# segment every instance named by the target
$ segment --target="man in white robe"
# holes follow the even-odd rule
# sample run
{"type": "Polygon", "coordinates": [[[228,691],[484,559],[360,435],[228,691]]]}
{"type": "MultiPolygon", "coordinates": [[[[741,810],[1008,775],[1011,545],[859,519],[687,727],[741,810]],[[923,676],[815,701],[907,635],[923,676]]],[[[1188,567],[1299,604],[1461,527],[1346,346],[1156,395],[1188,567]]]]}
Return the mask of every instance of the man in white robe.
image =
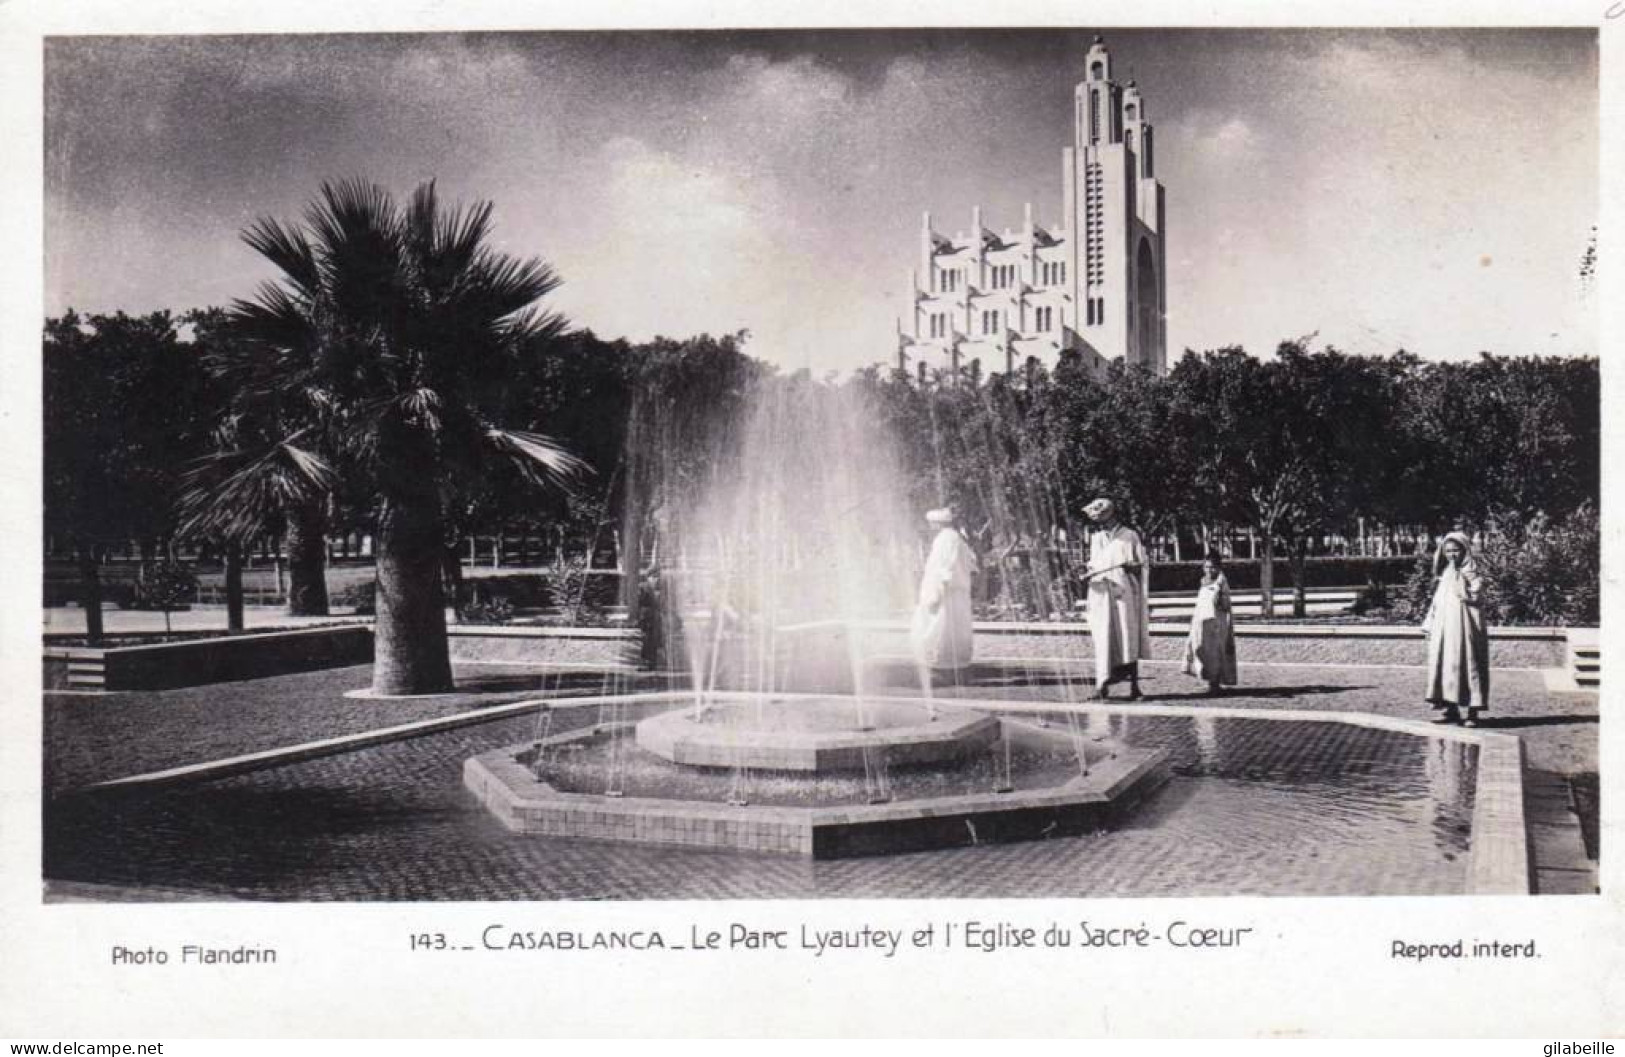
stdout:
{"type": "Polygon", "coordinates": [[[1148,598],[1145,586],[1146,555],[1138,534],[1120,523],[1113,502],[1102,498],[1088,504],[1084,511],[1097,526],[1090,539],[1088,613],[1094,656],[1095,697],[1106,699],[1110,684],[1127,680],[1130,686],[1129,700],[1142,698],[1138,682],[1138,662],[1151,656],[1148,598]]]}
{"type": "Polygon", "coordinates": [[[946,508],[928,512],[927,521],[938,528],[920,583],[917,606],[912,620],[911,637],[914,655],[921,672],[922,682],[928,685],[930,669],[958,670],[970,666],[973,654],[972,577],[978,565],[974,550],[956,526],[954,511],[946,508]]]}

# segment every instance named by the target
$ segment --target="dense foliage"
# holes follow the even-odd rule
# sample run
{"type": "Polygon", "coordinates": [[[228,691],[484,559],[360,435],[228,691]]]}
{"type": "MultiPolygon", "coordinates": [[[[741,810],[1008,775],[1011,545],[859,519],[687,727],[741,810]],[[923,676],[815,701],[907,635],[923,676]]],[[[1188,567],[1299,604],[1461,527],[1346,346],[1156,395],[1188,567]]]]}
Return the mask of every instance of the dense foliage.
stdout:
{"type": "MultiPolygon", "coordinates": [[[[912,454],[916,506],[955,501],[974,524],[1042,553],[1042,541],[1079,540],[1087,530],[1081,507],[1096,495],[1112,496],[1146,536],[1180,539],[1189,558],[1236,531],[1251,532],[1260,544],[1260,581],[1274,587],[1273,559],[1284,555],[1301,599],[1305,562],[1324,540],[1404,530],[1408,547],[1458,527],[1485,533],[1500,549],[1539,548],[1539,556],[1506,561],[1505,620],[1548,620],[1550,603],[1521,603],[1531,581],[1516,571],[1534,565],[1561,584],[1595,576],[1595,549],[1570,532],[1561,548],[1543,543],[1548,528],[1597,503],[1600,474],[1600,388],[1596,360],[1485,356],[1468,363],[1428,363],[1403,352],[1390,357],[1361,357],[1287,342],[1268,359],[1235,348],[1184,355],[1163,378],[1115,366],[1105,379],[1088,378],[1065,358],[1052,374],[1037,367],[979,385],[938,375],[923,384],[898,372],[867,371],[852,382],[875,389],[912,454]]],[[[1568,612],[1596,620],[1583,595],[1567,588],[1568,612]]],[[[1036,562],[1031,575],[1045,577],[1044,562],[1036,562]]]]}
{"type": "Polygon", "coordinates": [[[73,312],[46,321],[43,355],[44,530],[65,545],[96,553],[109,544],[135,541],[144,557],[154,558],[173,529],[172,496],[185,465],[205,448],[220,396],[204,368],[200,346],[186,339],[186,319],[163,312],[138,317],[124,314],[82,316],[73,312]]]}
{"type": "MultiPolygon", "coordinates": [[[[1163,378],[1118,367],[1099,380],[1065,357],[1052,372],[1033,365],[1011,376],[921,379],[874,367],[837,382],[780,376],[746,354],[746,335],[627,344],[582,331],[530,340],[475,392],[487,418],[521,432],[544,432],[594,467],[586,486],[568,494],[523,487],[524,468],[507,461],[448,460],[441,482],[447,547],[469,534],[504,531],[546,540],[557,559],[603,567],[630,553],[644,559],[670,496],[691,492],[723,472],[750,394],[765,384],[857,387],[902,445],[912,508],[957,504],[985,553],[1024,556],[1008,566],[1012,594],[1070,608],[1066,559],[1087,536],[1081,507],[1096,495],[1111,495],[1145,536],[1177,541],[1185,562],[1241,531],[1259,541],[1263,582],[1319,583],[1304,563],[1326,552],[1325,540],[1403,532],[1400,553],[1455,527],[1483,538],[1482,563],[1495,582],[1494,618],[1511,622],[1583,622],[1596,620],[1601,384],[1596,360],[1484,356],[1469,362],[1432,363],[1405,353],[1366,358],[1289,342],[1265,358],[1234,348],[1184,355],[1163,378]]],[[[48,321],[46,343],[46,529],[67,540],[137,539],[156,552],[174,525],[168,501],[184,464],[209,450],[211,414],[221,400],[200,364],[216,332],[202,325],[189,343],[175,317],[68,317],[48,321]]],[[[333,492],[333,529],[371,533],[377,528],[372,486],[346,477],[333,492]]],[[[1362,605],[1402,616],[1429,584],[1426,569],[1405,582],[1384,582],[1362,605]]],[[[407,387],[394,406],[408,408],[416,388],[407,387]]]]}

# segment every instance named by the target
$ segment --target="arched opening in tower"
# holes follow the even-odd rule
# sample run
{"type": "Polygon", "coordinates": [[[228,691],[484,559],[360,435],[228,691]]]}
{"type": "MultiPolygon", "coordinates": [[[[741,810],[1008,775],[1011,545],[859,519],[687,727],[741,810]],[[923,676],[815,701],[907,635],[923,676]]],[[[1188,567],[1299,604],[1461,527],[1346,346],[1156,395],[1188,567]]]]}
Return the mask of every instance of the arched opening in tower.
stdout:
{"type": "Polygon", "coordinates": [[[1149,239],[1142,236],[1138,244],[1135,287],[1136,293],[1136,310],[1135,343],[1138,362],[1147,366],[1155,366],[1155,357],[1160,329],[1160,310],[1158,294],[1157,264],[1149,239]]]}

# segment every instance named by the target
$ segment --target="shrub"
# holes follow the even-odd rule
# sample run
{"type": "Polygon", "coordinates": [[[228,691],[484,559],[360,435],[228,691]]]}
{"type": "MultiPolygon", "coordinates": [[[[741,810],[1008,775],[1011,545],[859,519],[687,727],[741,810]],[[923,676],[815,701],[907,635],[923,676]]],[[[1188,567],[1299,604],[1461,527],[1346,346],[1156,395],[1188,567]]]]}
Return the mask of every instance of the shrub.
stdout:
{"type": "Polygon", "coordinates": [[[1392,593],[1386,583],[1374,580],[1368,582],[1358,593],[1350,608],[1350,612],[1355,615],[1365,615],[1372,613],[1389,611],[1393,604],[1392,593]]]}
{"type": "MultiPolygon", "coordinates": [[[[1596,509],[1585,504],[1556,524],[1542,514],[1525,521],[1504,517],[1494,521],[1473,554],[1485,584],[1484,612],[1487,622],[1499,625],[1596,625],[1600,610],[1600,529],[1596,509]]],[[[1430,604],[1436,585],[1431,556],[1419,556],[1402,587],[1393,593],[1385,615],[1397,622],[1421,622],[1430,604]]]]}
{"type": "Polygon", "coordinates": [[[1542,514],[1523,522],[1503,517],[1493,527],[1476,557],[1490,586],[1485,615],[1498,624],[1596,625],[1600,614],[1600,526],[1596,508],[1584,503],[1561,521],[1555,523],[1542,514]]]}
{"type": "Polygon", "coordinates": [[[508,624],[514,619],[515,607],[504,595],[493,595],[481,601],[471,602],[462,607],[459,614],[459,619],[462,623],[491,625],[508,624]]]}
{"type": "Polygon", "coordinates": [[[352,607],[355,615],[376,615],[376,581],[369,580],[351,584],[334,592],[331,598],[332,605],[352,607]]]}
{"type": "Polygon", "coordinates": [[[147,570],[134,585],[131,608],[170,611],[182,608],[196,597],[199,585],[198,578],[187,566],[174,562],[161,562],[147,570]]]}
{"type": "Polygon", "coordinates": [[[1000,568],[989,570],[985,591],[985,599],[976,606],[978,619],[1022,621],[1040,621],[1066,618],[1073,609],[1075,600],[1084,597],[1082,583],[1075,577],[1058,571],[1045,580],[1029,564],[1011,562],[1000,568]]]}
{"type": "Polygon", "coordinates": [[[1419,624],[1426,616],[1436,585],[1436,579],[1433,573],[1431,556],[1419,555],[1414,559],[1412,567],[1390,609],[1390,615],[1396,622],[1411,622],[1419,624]]]}
{"type": "Polygon", "coordinates": [[[463,611],[474,605],[484,604],[492,598],[501,597],[514,609],[538,609],[553,604],[553,593],[549,586],[546,576],[534,573],[514,573],[497,575],[465,576],[459,583],[458,610],[463,611]]]}
{"type": "Polygon", "coordinates": [[[499,595],[504,597],[519,611],[557,607],[570,610],[580,598],[586,610],[605,608],[618,603],[622,579],[617,571],[595,570],[588,572],[577,563],[560,574],[527,572],[503,573],[492,575],[467,576],[461,581],[458,601],[462,607],[499,595]]]}
{"type": "Polygon", "coordinates": [[[553,574],[550,582],[553,604],[563,610],[567,621],[584,625],[601,623],[604,617],[603,610],[616,603],[620,588],[619,575],[605,575],[600,571],[590,569],[584,556],[567,560],[553,574]]]}

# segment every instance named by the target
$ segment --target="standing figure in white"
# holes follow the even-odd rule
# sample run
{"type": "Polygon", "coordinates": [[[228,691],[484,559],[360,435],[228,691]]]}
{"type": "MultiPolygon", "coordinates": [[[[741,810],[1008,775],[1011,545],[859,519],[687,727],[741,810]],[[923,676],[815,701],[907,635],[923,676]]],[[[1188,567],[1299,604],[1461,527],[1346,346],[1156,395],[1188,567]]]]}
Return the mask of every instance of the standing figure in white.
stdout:
{"type": "Polygon", "coordinates": [[[927,512],[926,521],[937,528],[921,580],[911,630],[913,650],[923,686],[929,688],[932,669],[956,672],[971,665],[974,649],[971,579],[979,567],[974,550],[958,527],[955,511],[949,507],[927,512]]]}
{"type": "Polygon", "coordinates": [[[1451,532],[1444,537],[1434,558],[1434,571],[1438,583],[1423,625],[1428,638],[1426,701],[1442,714],[1436,722],[1477,726],[1478,715],[1487,709],[1490,676],[1489,641],[1482,606],[1484,589],[1482,577],[1471,554],[1471,541],[1463,532],[1451,532]]]}
{"type": "Polygon", "coordinates": [[[1113,501],[1099,497],[1083,509],[1097,528],[1091,535],[1088,579],[1088,612],[1094,656],[1096,699],[1107,699],[1110,685],[1126,680],[1129,684],[1129,700],[1141,699],[1138,664],[1151,656],[1147,591],[1145,587],[1146,555],[1138,534],[1121,523],[1113,501]]]}

